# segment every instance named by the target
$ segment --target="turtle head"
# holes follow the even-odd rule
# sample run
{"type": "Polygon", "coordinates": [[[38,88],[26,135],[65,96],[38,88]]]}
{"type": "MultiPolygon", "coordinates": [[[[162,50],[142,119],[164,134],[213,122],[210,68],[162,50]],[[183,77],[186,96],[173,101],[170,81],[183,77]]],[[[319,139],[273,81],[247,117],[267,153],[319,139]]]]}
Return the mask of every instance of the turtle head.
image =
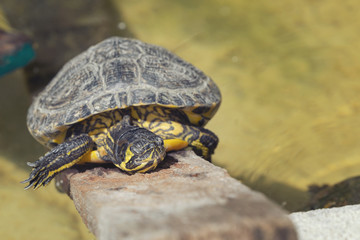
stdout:
{"type": "Polygon", "coordinates": [[[140,172],[147,172],[156,168],[159,163],[164,159],[166,151],[162,138],[158,136],[150,131],[146,129],[135,126],[128,126],[120,130],[124,133],[119,135],[122,136],[114,140],[114,164],[118,167],[124,171],[131,173],[140,172]]]}

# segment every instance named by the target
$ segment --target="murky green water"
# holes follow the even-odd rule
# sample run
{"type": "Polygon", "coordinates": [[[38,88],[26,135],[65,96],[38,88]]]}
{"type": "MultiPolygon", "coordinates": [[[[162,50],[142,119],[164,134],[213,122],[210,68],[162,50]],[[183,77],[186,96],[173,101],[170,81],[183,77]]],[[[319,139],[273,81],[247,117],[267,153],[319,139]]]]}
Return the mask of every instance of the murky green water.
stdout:
{"type": "MultiPolygon", "coordinates": [[[[114,1],[125,21],[127,27],[141,40],[164,46],[199,67],[216,81],[223,93],[223,101],[218,113],[207,126],[219,135],[221,141],[214,158],[216,164],[226,167],[232,175],[255,189],[261,191],[291,210],[299,208],[307,199],[306,190],[309,184],[333,183],[360,173],[360,108],[359,33],[360,8],[355,0],[301,1],[231,0],[165,1],[126,0],[114,1]]],[[[26,177],[29,169],[25,169],[25,161],[32,161],[44,151],[28,134],[25,125],[26,108],[29,103],[19,74],[14,74],[0,80],[0,123],[2,127],[0,133],[0,192],[2,202],[0,232],[10,239],[20,239],[30,233],[37,239],[54,239],[59,236],[63,239],[90,238],[67,197],[56,193],[52,186],[39,191],[24,191],[18,182],[26,177]]]]}
{"type": "Polygon", "coordinates": [[[26,166],[26,162],[35,160],[44,153],[45,149],[32,139],[26,128],[26,114],[28,105],[30,102],[30,97],[27,93],[21,72],[17,72],[0,79],[0,124],[1,128],[0,135],[0,224],[0,238],[9,240],[16,239],[71,239],[75,240],[80,239],[94,239],[83,224],[70,199],[65,195],[59,194],[56,190],[53,184],[46,188],[35,191],[31,190],[25,191],[23,189],[24,185],[19,182],[27,178],[30,169],[26,166]]]}
{"type": "Polygon", "coordinates": [[[131,23],[132,31],[141,39],[165,46],[196,65],[210,75],[219,85],[223,95],[223,102],[218,113],[208,126],[218,134],[221,140],[213,162],[227,168],[231,174],[256,189],[264,192],[290,210],[298,209],[307,198],[306,191],[308,185],[314,183],[332,183],[360,173],[359,126],[360,119],[359,76],[359,32],[357,28],[360,10],[355,1],[348,0],[341,3],[334,0],[324,1],[220,1],[181,1],[177,3],[165,1],[139,1],[127,0],[118,5],[125,18],[131,23]]]}

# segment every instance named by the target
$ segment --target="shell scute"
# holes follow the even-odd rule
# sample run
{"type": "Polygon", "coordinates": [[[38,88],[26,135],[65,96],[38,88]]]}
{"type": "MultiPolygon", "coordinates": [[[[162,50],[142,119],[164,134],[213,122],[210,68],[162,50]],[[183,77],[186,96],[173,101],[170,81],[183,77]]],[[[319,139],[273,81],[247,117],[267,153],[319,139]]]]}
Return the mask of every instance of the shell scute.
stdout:
{"type": "Polygon", "coordinates": [[[103,66],[102,75],[104,76],[106,89],[112,89],[115,87],[118,89],[124,89],[131,84],[135,84],[139,82],[138,79],[139,73],[136,65],[131,59],[127,59],[122,57],[123,58],[116,59],[111,61],[107,61],[103,66]]]}
{"type": "MultiPolygon", "coordinates": [[[[68,112],[65,119],[66,119],[65,121],[67,125],[70,124],[77,122],[91,115],[92,113],[89,107],[85,104],[80,106],[74,107],[68,112]]],[[[49,124],[50,126],[54,120],[53,118],[49,124]]]]}
{"type": "Polygon", "coordinates": [[[117,106],[115,95],[114,95],[110,93],[103,96],[101,96],[93,100],[92,103],[93,111],[98,112],[100,112],[107,108],[110,109],[115,109],[117,106]]]}
{"type": "Polygon", "coordinates": [[[151,89],[135,89],[131,91],[131,95],[132,103],[131,101],[129,105],[131,105],[138,104],[142,102],[147,103],[155,103],[156,101],[156,92],[151,89]]]}

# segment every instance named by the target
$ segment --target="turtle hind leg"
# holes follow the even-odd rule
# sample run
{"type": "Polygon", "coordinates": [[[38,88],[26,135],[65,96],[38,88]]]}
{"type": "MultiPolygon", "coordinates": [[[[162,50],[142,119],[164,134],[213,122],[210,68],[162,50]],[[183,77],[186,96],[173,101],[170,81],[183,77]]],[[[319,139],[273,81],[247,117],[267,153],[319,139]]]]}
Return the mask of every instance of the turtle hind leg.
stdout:
{"type": "Polygon", "coordinates": [[[169,120],[165,121],[143,121],[139,120],[134,123],[140,127],[146,128],[160,136],[164,139],[164,143],[167,151],[179,150],[188,146],[192,147],[192,148],[196,154],[205,158],[206,160],[211,161],[211,156],[217,146],[219,140],[217,136],[211,131],[201,127],[193,126],[179,123],[179,122],[169,120]]]}
{"type": "Polygon", "coordinates": [[[157,133],[164,138],[164,142],[168,149],[173,150],[178,150],[189,145],[197,155],[202,156],[205,160],[211,161],[211,156],[214,152],[214,151],[218,144],[218,137],[214,133],[207,129],[200,127],[190,126],[172,122],[171,124],[174,128],[176,134],[165,132],[157,133]],[[187,145],[184,145],[183,142],[187,142],[187,145]],[[170,146],[174,143],[177,146],[170,146]],[[179,140],[181,141],[174,141],[174,139],[179,140]]]}
{"type": "Polygon", "coordinates": [[[189,132],[190,137],[186,139],[188,139],[189,144],[193,149],[196,154],[200,156],[203,156],[206,160],[211,161],[211,156],[214,152],[214,151],[218,144],[218,138],[214,133],[207,129],[200,127],[190,127],[191,130],[189,132]]]}
{"type": "Polygon", "coordinates": [[[28,179],[25,180],[21,183],[29,183],[24,189],[28,189],[32,187],[36,189],[41,186],[45,186],[54,178],[56,174],[65,169],[69,168],[80,161],[85,154],[92,150],[94,143],[91,138],[87,135],[81,135],[70,139],[57,146],[52,149],[37,161],[33,163],[28,163],[29,166],[33,168],[28,179]]]}

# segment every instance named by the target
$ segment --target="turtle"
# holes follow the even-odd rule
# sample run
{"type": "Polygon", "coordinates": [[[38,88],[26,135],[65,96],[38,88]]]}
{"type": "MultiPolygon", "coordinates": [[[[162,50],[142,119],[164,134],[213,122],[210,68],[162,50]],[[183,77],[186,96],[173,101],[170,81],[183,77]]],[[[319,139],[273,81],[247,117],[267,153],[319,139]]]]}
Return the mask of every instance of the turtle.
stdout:
{"type": "Polygon", "coordinates": [[[68,61],[44,89],[34,99],[28,110],[27,121],[28,130],[36,140],[50,149],[47,153],[36,161],[26,163],[33,168],[28,178],[21,183],[27,183],[25,189],[45,186],[60,172],[75,165],[89,162],[96,163],[112,163],[127,174],[145,173],[155,169],[159,163],[163,161],[167,152],[190,148],[198,155],[210,161],[219,140],[215,134],[204,127],[217,111],[221,102],[221,93],[214,81],[197,68],[164,48],[134,39],[114,36],[104,40],[68,61]]]}

